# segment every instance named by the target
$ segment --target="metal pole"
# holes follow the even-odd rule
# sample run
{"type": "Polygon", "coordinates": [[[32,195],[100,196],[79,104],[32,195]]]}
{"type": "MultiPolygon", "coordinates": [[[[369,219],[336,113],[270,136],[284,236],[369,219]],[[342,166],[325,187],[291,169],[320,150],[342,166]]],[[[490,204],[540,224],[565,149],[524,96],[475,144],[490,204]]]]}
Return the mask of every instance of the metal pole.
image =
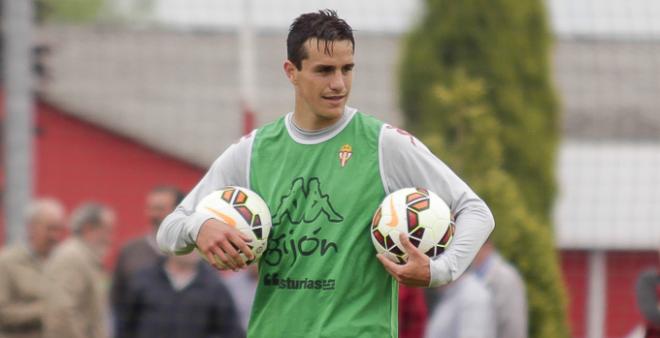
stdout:
{"type": "Polygon", "coordinates": [[[605,337],[605,319],[607,302],[606,301],[606,293],[607,287],[606,278],[607,274],[606,257],[606,253],[602,250],[593,250],[588,253],[588,268],[589,274],[588,278],[587,313],[587,338],[601,338],[605,337]]]}
{"type": "Polygon", "coordinates": [[[33,120],[32,65],[32,53],[34,5],[32,0],[3,0],[3,60],[3,66],[5,97],[4,144],[4,166],[5,172],[4,205],[6,241],[10,243],[25,241],[25,229],[24,208],[31,198],[32,160],[32,124],[33,120]]]}
{"type": "Polygon", "coordinates": [[[249,132],[254,126],[254,113],[253,111],[256,98],[256,63],[255,42],[256,38],[253,25],[253,11],[252,0],[243,0],[243,15],[239,27],[239,85],[244,127],[244,132],[249,132]]]}

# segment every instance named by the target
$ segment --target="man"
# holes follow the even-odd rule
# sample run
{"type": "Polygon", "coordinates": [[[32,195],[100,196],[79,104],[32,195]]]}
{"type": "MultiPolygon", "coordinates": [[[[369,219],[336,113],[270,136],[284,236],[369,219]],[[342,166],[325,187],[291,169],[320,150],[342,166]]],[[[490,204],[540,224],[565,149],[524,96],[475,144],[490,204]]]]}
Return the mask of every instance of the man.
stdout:
{"type": "Polygon", "coordinates": [[[135,272],[146,267],[153,266],[157,263],[162,253],[158,250],[156,242],[156,233],[160,224],[167,215],[180,203],[184,196],[178,188],[170,186],[158,186],[149,193],[146,200],[146,215],[152,227],[151,231],[146,235],[130,242],[121,249],[118,258],[113,276],[111,291],[111,300],[113,311],[116,317],[122,310],[122,305],[127,302],[126,296],[127,294],[128,281],[135,272]]]}
{"type": "Polygon", "coordinates": [[[44,277],[43,264],[56,244],[60,242],[65,233],[64,210],[62,206],[58,201],[51,199],[39,199],[34,201],[26,208],[27,232],[27,243],[7,247],[0,251],[0,338],[33,338],[42,337],[42,315],[44,310],[43,295],[44,277]]]}
{"type": "Polygon", "coordinates": [[[72,236],[54,251],[46,266],[47,279],[41,281],[47,285],[46,308],[44,316],[45,327],[44,338],[104,338],[109,337],[106,283],[102,263],[110,247],[115,220],[114,212],[108,207],[94,203],[87,203],[77,208],[72,214],[71,223],[72,236]]]}
{"type": "Polygon", "coordinates": [[[146,338],[150,337],[185,338],[239,338],[244,336],[231,295],[220,279],[218,275],[209,265],[202,263],[196,253],[186,255],[161,258],[157,264],[139,271],[132,276],[128,292],[127,303],[119,314],[117,338],[146,338]]]}
{"type": "Polygon", "coordinates": [[[636,295],[638,306],[646,325],[644,336],[646,338],[660,338],[660,274],[658,268],[650,268],[642,272],[638,278],[636,285],[636,295]]]}
{"type": "Polygon", "coordinates": [[[493,306],[491,295],[485,284],[470,271],[461,276],[457,281],[433,291],[437,292],[439,299],[433,310],[432,315],[427,324],[425,338],[496,338],[495,308],[493,306]]]}
{"type": "Polygon", "coordinates": [[[477,277],[484,282],[491,296],[495,311],[496,333],[496,338],[526,338],[528,335],[528,317],[526,291],[524,282],[516,269],[511,264],[504,260],[496,250],[492,242],[489,239],[482,247],[474,260],[473,267],[474,272],[477,277]]]}
{"type": "Polygon", "coordinates": [[[284,71],[295,91],[295,110],[273,123],[254,131],[226,150],[214,163],[207,174],[176,210],[165,219],[158,233],[159,246],[168,253],[190,252],[196,246],[212,262],[214,254],[232,269],[244,268],[239,251],[253,258],[245,236],[229,226],[194,210],[201,198],[226,185],[248,187],[264,198],[270,208],[273,222],[268,247],[259,264],[260,279],[247,335],[253,337],[397,337],[397,281],[413,286],[436,286],[455,280],[466,269],[494,226],[491,213],[480,198],[416,138],[346,106],[352,83],[354,40],[351,27],[331,10],[301,15],[292,23],[287,40],[288,59],[284,62],[284,71]],[[410,258],[405,265],[398,265],[380,256],[376,259],[368,228],[373,213],[386,194],[404,187],[423,187],[434,191],[448,203],[457,217],[457,230],[453,245],[443,255],[432,261],[412,245],[405,235],[400,236],[410,258]]]}

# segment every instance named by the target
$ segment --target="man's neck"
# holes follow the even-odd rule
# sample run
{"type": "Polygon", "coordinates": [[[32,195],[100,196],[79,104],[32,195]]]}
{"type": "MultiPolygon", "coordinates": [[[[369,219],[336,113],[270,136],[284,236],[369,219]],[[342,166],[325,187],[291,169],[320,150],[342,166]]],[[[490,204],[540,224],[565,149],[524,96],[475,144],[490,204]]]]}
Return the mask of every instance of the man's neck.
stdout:
{"type": "Polygon", "coordinates": [[[303,114],[298,113],[294,112],[292,117],[292,121],[296,126],[304,131],[311,132],[320,131],[327,128],[332,126],[342,119],[343,114],[334,119],[329,119],[307,118],[302,116],[303,114]]]}
{"type": "Polygon", "coordinates": [[[343,113],[339,115],[335,118],[330,119],[326,119],[320,118],[310,111],[305,107],[301,107],[298,103],[296,106],[292,116],[292,121],[296,126],[304,131],[308,132],[312,132],[319,131],[332,126],[339,122],[344,115],[346,107],[343,108],[343,113]]]}
{"type": "Polygon", "coordinates": [[[197,276],[198,270],[196,265],[193,266],[184,264],[179,264],[171,260],[167,260],[164,265],[164,269],[169,279],[172,286],[175,290],[179,291],[188,286],[194,279],[197,276]]]}

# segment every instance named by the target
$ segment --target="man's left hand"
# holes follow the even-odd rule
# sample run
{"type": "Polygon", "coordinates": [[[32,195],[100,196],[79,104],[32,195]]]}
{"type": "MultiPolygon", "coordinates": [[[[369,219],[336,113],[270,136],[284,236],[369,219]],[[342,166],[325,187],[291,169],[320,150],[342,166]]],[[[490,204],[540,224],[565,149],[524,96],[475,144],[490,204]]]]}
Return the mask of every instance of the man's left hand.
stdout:
{"type": "Polygon", "coordinates": [[[400,241],[408,255],[408,259],[406,263],[402,265],[396,264],[381,254],[376,255],[386,269],[398,282],[408,286],[419,287],[428,287],[430,283],[430,258],[423,253],[410,242],[407,235],[404,233],[400,233],[400,241]]]}

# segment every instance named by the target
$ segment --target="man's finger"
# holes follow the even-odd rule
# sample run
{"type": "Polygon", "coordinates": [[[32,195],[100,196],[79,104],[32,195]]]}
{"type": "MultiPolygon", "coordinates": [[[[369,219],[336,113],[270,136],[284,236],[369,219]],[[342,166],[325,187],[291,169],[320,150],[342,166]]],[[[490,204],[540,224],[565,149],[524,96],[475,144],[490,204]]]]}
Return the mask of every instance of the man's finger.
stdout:
{"type": "Polygon", "coordinates": [[[236,247],[228,240],[221,242],[221,249],[225,252],[228,257],[228,259],[232,261],[234,267],[231,269],[242,268],[243,268],[245,264],[236,247]]]}
{"type": "Polygon", "coordinates": [[[243,241],[248,243],[252,242],[252,238],[248,235],[242,232],[238,232],[237,230],[237,232],[239,235],[243,240],[243,241]]]}
{"type": "Polygon", "coordinates": [[[216,262],[216,260],[214,255],[210,250],[205,253],[205,256],[208,262],[217,269],[219,269],[220,268],[216,262]]]}
{"type": "Polygon", "coordinates": [[[402,243],[403,247],[408,255],[409,259],[413,257],[413,256],[417,256],[420,252],[418,248],[413,245],[410,241],[406,233],[401,232],[399,236],[400,242],[402,243]]]}
{"type": "Polygon", "coordinates": [[[226,265],[226,269],[220,266],[215,266],[220,270],[229,269],[236,270],[236,267],[232,260],[225,253],[220,247],[216,246],[215,246],[210,249],[213,253],[215,255],[226,265]]]}
{"type": "Polygon", "coordinates": [[[243,236],[237,236],[235,237],[230,237],[230,240],[234,246],[239,248],[240,252],[241,252],[249,259],[247,260],[252,260],[256,257],[250,248],[243,239],[243,236]]]}
{"type": "Polygon", "coordinates": [[[398,281],[399,279],[398,273],[398,269],[400,268],[398,265],[387,258],[382,254],[378,254],[377,257],[384,266],[387,271],[398,281]]]}

